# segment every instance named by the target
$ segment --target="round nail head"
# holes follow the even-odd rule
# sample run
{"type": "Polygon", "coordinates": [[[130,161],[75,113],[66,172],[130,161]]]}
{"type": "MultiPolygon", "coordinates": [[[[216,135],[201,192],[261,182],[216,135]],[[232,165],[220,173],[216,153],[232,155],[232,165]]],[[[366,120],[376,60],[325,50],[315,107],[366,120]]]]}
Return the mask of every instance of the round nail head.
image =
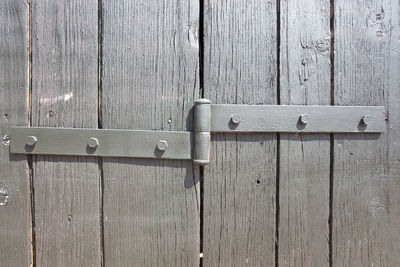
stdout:
{"type": "Polygon", "coordinates": [[[99,145],[99,140],[97,138],[91,137],[90,139],[89,137],[87,144],[89,147],[93,149],[98,147],[99,145]]]}
{"type": "Polygon", "coordinates": [[[168,147],[168,144],[166,140],[160,140],[157,144],[157,149],[161,151],[165,151],[168,147]]]}
{"type": "Polygon", "coordinates": [[[25,141],[26,145],[30,146],[34,146],[37,142],[38,140],[36,136],[29,136],[27,137],[26,137],[25,141]]]}
{"type": "Polygon", "coordinates": [[[366,126],[371,122],[372,117],[368,115],[366,115],[362,117],[361,123],[366,126]]]}
{"type": "Polygon", "coordinates": [[[234,114],[236,115],[232,115],[231,120],[232,124],[236,125],[240,124],[241,120],[241,116],[238,114],[234,114]]]}
{"type": "Polygon", "coordinates": [[[308,114],[302,114],[300,117],[300,122],[303,124],[307,124],[310,120],[310,118],[308,114]]]}

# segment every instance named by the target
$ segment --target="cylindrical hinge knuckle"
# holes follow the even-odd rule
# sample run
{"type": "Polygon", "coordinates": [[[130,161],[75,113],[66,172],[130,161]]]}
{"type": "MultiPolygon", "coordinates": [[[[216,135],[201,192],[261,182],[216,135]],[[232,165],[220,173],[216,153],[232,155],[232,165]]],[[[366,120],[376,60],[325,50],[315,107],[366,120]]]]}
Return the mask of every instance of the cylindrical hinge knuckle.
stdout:
{"type": "Polygon", "coordinates": [[[211,116],[211,108],[210,101],[206,99],[200,99],[196,101],[195,100],[194,113],[194,131],[197,132],[210,132],[211,128],[211,120],[210,122],[211,116]]]}
{"type": "Polygon", "coordinates": [[[202,165],[207,165],[209,162],[210,140],[211,122],[211,101],[207,99],[200,99],[195,101],[194,112],[194,154],[193,160],[195,164],[202,165]]]}
{"type": "Polygon", "coordinates": [[[194,138],[194,157],[193,162],[196,164],[201,165],[205,165],[209,164],[210,138],[210,132],[196,132],[194,138]]]}

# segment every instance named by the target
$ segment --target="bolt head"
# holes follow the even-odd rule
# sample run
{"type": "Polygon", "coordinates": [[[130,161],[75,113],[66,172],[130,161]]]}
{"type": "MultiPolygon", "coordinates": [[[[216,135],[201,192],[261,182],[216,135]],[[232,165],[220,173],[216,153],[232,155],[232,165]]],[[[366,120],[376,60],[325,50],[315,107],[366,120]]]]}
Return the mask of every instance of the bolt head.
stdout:
{"type": "Polygon", "coordinates": [[[310,120],[310,116],[307,114],[302,114],[300,117],[300,122],[303,124],[307,124],[310,120]]]}
{"type": "Polygon", "coordinates": [[[36,136],[27,136],[25,140],[26,145],[29,146],[34,146],[37,142],[38,140],[36,136]]]}
{"type": "Polygon", "coordinates": [[[166,140],[160,140],[157,144],[157,149],[161,151],[165,151],[168,147],[168,144],[166,140]]]}
{"type": "Polygon", "coordinates": [[[93,149],[98,147],[99,145],[99,140],[96,138],[92,137],[88,139],[87,144],[89,147],[93,149]]]}
{"type": "Polygon", "coordinates": [[[231,116],[231,122],[233,125],[237,125],[240,124],[241,120],[241,116],[239,114],[235,114],[231,116]]]}
{"type": "Polygon", "coordinates": [[[362,117],[361,122],[362,125],[366,126],[371,122],[372,118],[370,115],[366,115],[362,117]]]}

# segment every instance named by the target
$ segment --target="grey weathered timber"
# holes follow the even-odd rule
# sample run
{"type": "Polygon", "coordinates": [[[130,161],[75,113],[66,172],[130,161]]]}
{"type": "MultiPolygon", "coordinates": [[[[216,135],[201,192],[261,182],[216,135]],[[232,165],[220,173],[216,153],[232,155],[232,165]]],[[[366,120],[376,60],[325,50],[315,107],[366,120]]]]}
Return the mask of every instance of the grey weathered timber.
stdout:
{"type": "MultiPolygon", "coordinates": [[[[198,44],[199,2],[186,0],[182,1],[103,0],[103,24],[104,28],[103,55],[102,123],[104,128],[113,129],[124,129],[192,131],[192,127],[186,120],[193,105],[194,99],[198,98],[199,78],[199,49],[198,44]]],[[[199,190],[190,161],[127,159],[103,158],[104,187],[104,246],[105,266],[198,266],[199,262],[200,231],[199,190]]]]}
{"type": "MultiPolygon", "coordinates": [[[[279,213],[278,229],[279,233],[278,248],[278,256],[279,266],[329,266],[329,198],[330,138],[328,134],[313,135],[291,134],[280,134],[279,203],[279,213]]],[[[331,78],[330,57],[330,28],[329,24],[330,8],[330,1],[318,0],[282,0],[280,8],[280,35],[281,39],[280,56],[280,92],[281,104],[288,105],[330,105],[330,82],[331,78]]],[[[336,125],[343,125],[339,120],[336,125]]],[[[324,123],[330,123],[328,119],[324,123]]]]}
{"type": "Polygon", "coordinates": [[[400,52],[399,41],[399,0],[354,1],[336,0],[334,4],[335,25],[334,29],[335,51],[334,101],[336,105],[386,105],[388,130],[378,140],[367,135],[362,138],[343,134],[334,136],[333,210],[333,266],[400,266],[400,233],[399,229],[400,213],[399,145],[400,120],[399,97],[400,52]]]}
{"type": "Polygon", "coordinates": [[[60,155],[68,155],[122,157],[165,158],[168,159],[191,159],[192,137],[191,132],[161,131],[113,130],[75,129],[71,128],[25,127],[11,127],[10,132],[11,140],[10,153],[60,155]],[[33,137],[37,139],[36,143],[32,145],[27,145],[27,137],[33,137]],[[165,142],[167,146],[163,151],[158,147],[161,142],[165,142]],[[91,147],[90,141],[93,137],[98,143],[93,147],[91,147]]]}
{"type": "MultiPolygon", "coordinates": [[[[266,134],[258,133],[249,135],[245,134],[217,134],[212,136],[210,166],[204,170],[204,205],[203,232],[204,266],[273,266],[275,249],[275,222],[276,138],[276,134],[266,134]]],[[[277,40],[276,5],[274,1],[249,0],[251,1],[234,0],[230,1],[204,1],[204,96],[217,104],[276,104],[277,40]]]]}
{"type": "MultiPolygon", "coordinates": [[[[385,118],[384,107],[380,106],[372,107],[353,106],[351,107],[318,106],[294,105],[211,105],[211,132],[293,132],[316,133],[339,133],[344,132],[361,133],[365,132],[374,133],[384,132],[385,128],[385,118]],[[240,120],[235,123],[232,120],[233,116],[240,116],[240,120]],[[363,118],[368,116],[368,124],[364,125],[363,118]],[[301,119],[306,116],[307,120],[301,119]]],[[[329,102],[329,93],[326,98],[329,102]]]]}
{"type": "Polygon", "coordinates": [[[28,87],[28,5],[27,1],[13,0],[0,1],[0,226],[0,266],[29,266],[31,262],[31,236],[29,170],[26,155],[9,155],[9,127],[13,125],[28,125],[28,107],[27,103],[28,87]]]}
{"type": "MultiPolygon", "coordinates": [[[[32,126],[97,128],[97,101],[98,97],[97,68],[98,43],[97,0],[49,1],[43,0],[32,1],[32,126]]],[[[99,266],[101,261],[100,238],[100,209],[98,160],[94,158],[80,157],[36,156],[33,165],[33,178],[35,214],[35,240],[36,266],[99,266]]]]}

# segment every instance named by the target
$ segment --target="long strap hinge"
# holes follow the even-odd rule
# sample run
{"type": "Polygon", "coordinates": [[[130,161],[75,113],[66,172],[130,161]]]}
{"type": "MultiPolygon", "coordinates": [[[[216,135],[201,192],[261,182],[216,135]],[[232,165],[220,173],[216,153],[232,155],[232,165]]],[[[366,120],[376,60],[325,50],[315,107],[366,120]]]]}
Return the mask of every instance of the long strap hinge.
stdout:
{"type": "Polygon", "coordinates": [[[202,165],[207,165],[210,160],[211,133],[240,133],[263,132],[306,133],[380,133],[386,130],[385,115],[385,109],[381,106],[321,106],[277,105],[253,105],[213,104],[207,99],[200,99],[195,102],[193,120],[194,132],[174,131],[118,130],[95,129],[59,128],[33,127],[11,127],[11,134],[10,153],[29,154],[84,156],[119,157],[157,158],[174,159],[192,159],[195,164],[202,165]]]}

